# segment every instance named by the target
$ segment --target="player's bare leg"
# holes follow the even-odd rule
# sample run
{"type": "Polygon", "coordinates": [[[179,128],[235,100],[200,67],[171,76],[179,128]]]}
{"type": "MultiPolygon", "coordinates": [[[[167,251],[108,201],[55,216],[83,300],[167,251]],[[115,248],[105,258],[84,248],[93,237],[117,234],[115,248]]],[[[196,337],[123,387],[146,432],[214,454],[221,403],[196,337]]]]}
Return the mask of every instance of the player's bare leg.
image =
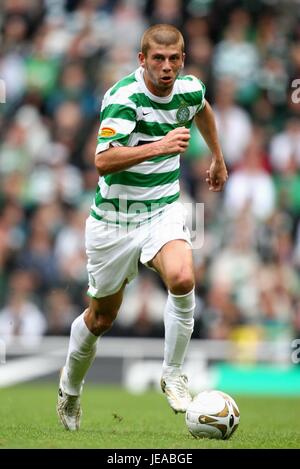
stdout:
{"type": "Polygon", "coordinates": [[[193,315],[195,306],[194,285],[194,273],[191,248],[185,240],[173,240],[164,245],[151,262],[151,266],[155,268],[161,276],[167,288],[169,293],[164,315],[165,329],[165,343],[163,369],[161,384],[162,390],[166,394],[169,404],[175,412],[185,412],[188,405],[192,399],[187,386],[187,377],[183,375],[181,369],[193,329],[194,323],[193,315]]]}
{"type": "Polygon", "coordinates": [[[62,371],[59,388],[57,407],[57,412],[62,423],[67,430],[75,431],[79,429],[81,416],[80,397],[85,376],[95,357],[98,338],[110,329],[117,315],[122,301],[125,284],[116,294],[102,298],[91,298],[88,308],[79,317],[75,319],[72,325],[69,346],[66,363],[62,371]]]}

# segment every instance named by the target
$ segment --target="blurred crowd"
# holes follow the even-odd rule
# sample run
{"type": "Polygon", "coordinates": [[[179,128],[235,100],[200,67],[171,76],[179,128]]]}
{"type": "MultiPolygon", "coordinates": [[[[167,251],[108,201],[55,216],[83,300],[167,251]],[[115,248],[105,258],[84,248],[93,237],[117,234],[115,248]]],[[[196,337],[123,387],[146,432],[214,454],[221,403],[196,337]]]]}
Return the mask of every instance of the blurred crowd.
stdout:
{"type": "MultiPolygon", "coordinates": [[[[200,134],[193,127],[191,143],[182,160],[181,190],[183,202],[204,202],[205,230],[203,247],[194,250],[197,304],[194,337],[238,340],[279,340],[300,337],[300,3],[296,0],[149,0],[2,0],[0,8],[0,79],[5,83],[6,101],[0,105],[0,335],[25,337],[68,334],[71,322],[87,305],[87,278],[84,242],[84,225],[96,189],[98,176],[93,164],[101,100],[106,90],[119,79],[136,69],[140,37],[148,25],[165,22],[176,25],[184,33],[187,55],[184,73],[197,75],[206,84],[206,97],[214,109],[221,142],[230,176],[223,194],[208,192],[204,174],[210,163],[210,154],[200,134]]],[[[163,337],[163,314],[166,292],[158,276],[142,267],[139,277],[128,286],[120,314],[110,334],[117,335],[163,337]]]]}

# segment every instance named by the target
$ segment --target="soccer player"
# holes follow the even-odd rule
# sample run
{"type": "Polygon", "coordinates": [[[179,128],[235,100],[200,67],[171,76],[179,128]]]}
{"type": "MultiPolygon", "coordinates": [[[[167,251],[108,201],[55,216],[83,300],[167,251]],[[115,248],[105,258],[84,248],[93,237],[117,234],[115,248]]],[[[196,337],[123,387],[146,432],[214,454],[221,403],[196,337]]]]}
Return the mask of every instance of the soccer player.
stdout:
{"type": "Polygon", "coordinates": [[[184,208],[177,200],[179,196],[179,174],[180,154],[188,148],[190,134],[189,128],[194,120],[212,153],[212,160],[206,180],[211,191],[221,191],[227,178],[227,172],[219,143],[212,109],[204,96],[206,87],[193,75],[179,76],[184,64],[184,41],[181,33],[173,25],[159,24],[148,28],[142,38],[139,59],[140,66],[135,72],[119,81],[105,93],[101,109],[99,134],[95,158],[95,165],[100,176],[95,198],[86,225],[86,236],[87,268],[89,276],[89,306],[72,324],[67,359],[60,378],[57,411],[63,425],[69,430],[79,430],[81,416],[80,397],[85,376],[94,359],[98,340],[112,325],[120,307],[125,286],[137,275],[139,261],[158,272],[167,288],[168,296],[164,314],[165,342],[161,386],[172,409],[176,412],[185,412],[191,398],[188,388],[186,376],[182,374],[182,366],[194,325],[193,315],[195,306],[194,281],[191,240],[185,224],[184,208]]]}

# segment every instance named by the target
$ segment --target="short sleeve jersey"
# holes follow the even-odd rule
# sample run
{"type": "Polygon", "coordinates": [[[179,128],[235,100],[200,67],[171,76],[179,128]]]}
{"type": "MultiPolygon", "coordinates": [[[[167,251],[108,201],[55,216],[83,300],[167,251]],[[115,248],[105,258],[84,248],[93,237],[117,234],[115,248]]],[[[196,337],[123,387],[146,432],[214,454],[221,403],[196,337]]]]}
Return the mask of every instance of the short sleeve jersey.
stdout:
{"type": "MultiPolygon", "coordinates": [[[[140,66],[135,72],[119,81],[110,89],[106,93],[103,99],[100,116],[100,124],[96,154],[103,152],[111,146],[136,146],[153,142],[162,138],[170,131],[178,127],[183,126],[190,128],[195,114],[205,106],[205,85],[193,75],[179,76],[176,80],[171,94],[166,97],[159,97],[151,93],[146,86],[143,77],[143,70],[140,66]]],[[[123,171],[99,177],[98,186],[90,214],[99,220],[105,220],[114,223],[146,220],[167,205],[177,200],[180,194],[179,180],[180,172],[180,154],[169,154],[153,158],[133,166],[123,171]]]]}

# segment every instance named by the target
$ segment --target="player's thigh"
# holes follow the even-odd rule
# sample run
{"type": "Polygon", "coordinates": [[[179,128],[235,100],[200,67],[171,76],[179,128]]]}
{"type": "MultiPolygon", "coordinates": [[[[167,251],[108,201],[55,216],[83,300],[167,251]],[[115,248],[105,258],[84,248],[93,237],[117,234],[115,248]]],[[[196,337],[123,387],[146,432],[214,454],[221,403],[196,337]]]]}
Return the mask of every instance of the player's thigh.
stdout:
{"type": "MultiPolygon", "coordinates": [[[[118,229],[118,227],[108,226],[104,223],[100,223],[90,217],[88,221],[88,231],[86,237],[87,268],[89,281],[88,294],[91,298],[96,298],[96,304],[92,305],[94,310],[98,309],[102,309],[102,302],[109,308],[109,301],[98,301],[98,299],[105,298],[114,298],[118,299],[120,291],[125,281],[129,282],[138,274],[138,262],[140,253],[140,249],[135,237],[134,233],[129,232],[125,229],[118,229]],[[97,308],[98,302],[101,307],[97,308]]],[[[115,303],[115,299],[111,306],[115,303]]]]}
{"type": "Polygon", "coordinates": [[[157,270],[168,289],[175,294],[184,294],[189,292],[194,286],[194,270],[191,245],[184,240],[179,239],[177,240],[173,240],[166,243],[149,263],[149,265],[157,270]]]}

